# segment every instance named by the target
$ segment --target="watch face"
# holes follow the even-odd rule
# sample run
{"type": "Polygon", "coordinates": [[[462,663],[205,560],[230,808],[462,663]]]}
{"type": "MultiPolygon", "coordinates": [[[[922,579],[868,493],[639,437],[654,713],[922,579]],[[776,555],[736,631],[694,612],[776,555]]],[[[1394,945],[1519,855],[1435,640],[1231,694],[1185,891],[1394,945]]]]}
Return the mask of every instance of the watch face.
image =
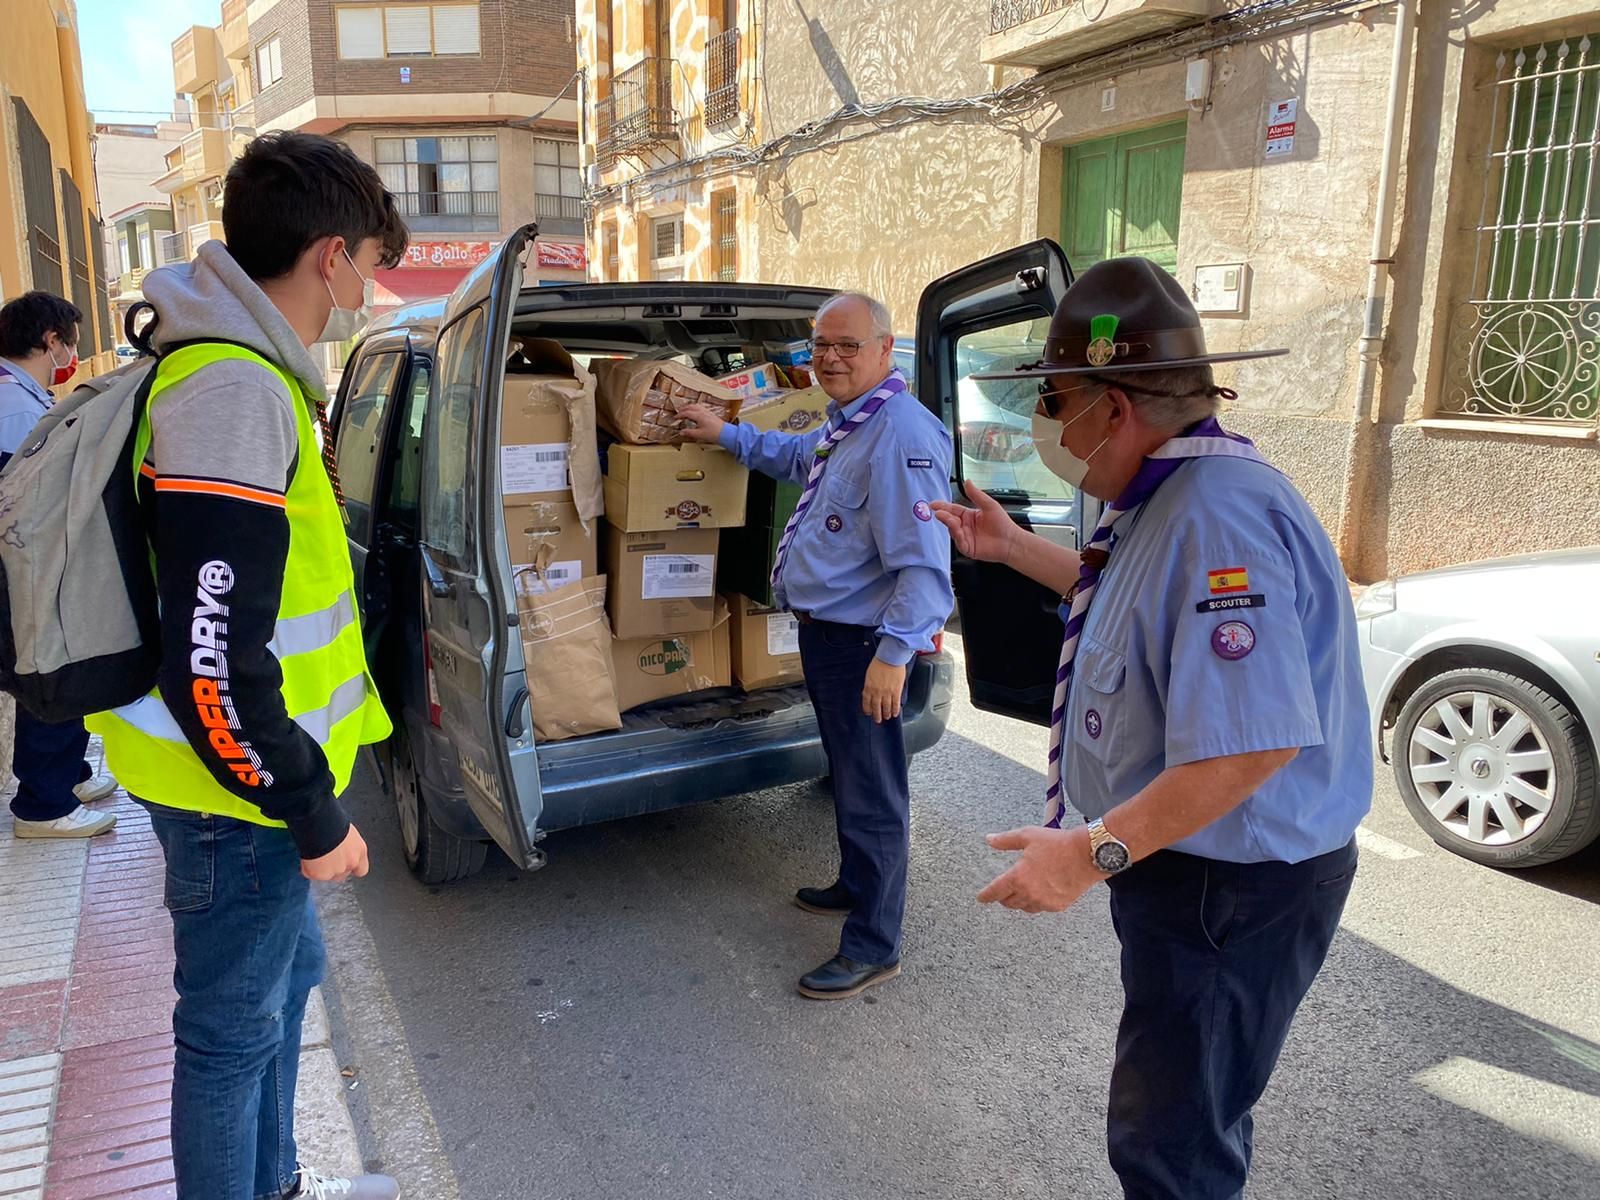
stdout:
{"type": "Polygon", "coordinates": [[[1130,860],[1127,848],[1119,842],[1112,841],[1101,844],[1094,852],[1094,861],[1098,869],[1112,873],[1119,872],[1129,866],[1130,860]]]}

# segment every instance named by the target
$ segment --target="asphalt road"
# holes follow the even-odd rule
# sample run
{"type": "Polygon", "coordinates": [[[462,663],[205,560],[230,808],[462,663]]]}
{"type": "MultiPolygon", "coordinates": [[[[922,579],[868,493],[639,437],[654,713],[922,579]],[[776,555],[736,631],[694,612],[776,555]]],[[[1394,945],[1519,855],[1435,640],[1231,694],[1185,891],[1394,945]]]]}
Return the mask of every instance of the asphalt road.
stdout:
{"type": "MultiPolygon", "coordinates": [[[[364,778],[352,791],[353,810],[373,850],[373,875],[321,897],[334,969],[329,1002],[370,1161],[401,1176],[409,1200],[605,1200],[1118,1197],[1104,1154],[1104,1103],[1119,996],[1115,947],[1103,894],[1058,917],[1029,917],[977,907],[972,896],[1003,864],[980,835],[1036,819],[1045,733],[971,710],[962,699],[945,740],[913,763],[914,847],[903,977],[852,1002],[818,1005],[796,996],[794,978],[834,952],[837,924],[789,905],[794,887],[833,879],[831,799],[805,785],[550,837],[546,869],[524,875],[496,855],[475,881],[431,890],[405,871],[389,802],[364,778]]],[[[1252,1197],[1600,1198],[1600,849],[1536,873],[1496,874],[1437,851],[1407,816],[1382,772],[1357,885],[1329,962],[1305,1005],[1257,1119],[1252,1197]]]]}

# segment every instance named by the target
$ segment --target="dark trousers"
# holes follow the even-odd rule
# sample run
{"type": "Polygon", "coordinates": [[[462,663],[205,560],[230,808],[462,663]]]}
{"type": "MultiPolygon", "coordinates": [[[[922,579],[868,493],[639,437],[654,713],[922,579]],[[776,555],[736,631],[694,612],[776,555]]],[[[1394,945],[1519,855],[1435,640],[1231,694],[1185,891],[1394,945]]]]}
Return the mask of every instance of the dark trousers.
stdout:
{"type": "Polygon", "coordinates": [[[803,669],[831,770],[840,852],[839,880],[853,899],[853,908],[843,927],[839,953],[863,963],[886,964],[898,961],[909,855],[909,798],[908,765],[900,718],[877,724],[862,711],[862,696],[867,670],[875,655],[877,636],[871,628],[816,621],[800,625],[799,640],[803,669]]]}
{"type": "Polygon", "coordinates": [[[1122,946],[1121,967],[1126,1003],[1118,1035],[1108,1114],[1108,1155],[1129,1200],[1233,1200],[1242,1194],[1252,1153],[1252,1109],[1266,1088],[1298,1006],[1323,963],[1353,882],[1357,855],[1354,843],[1303,863],[1233,864],[1168,851],[1156,854],[1110,880],[1112,917],[1122,946]]]}
{"type": "Polygon", "coordinates": [[[10,806],[14,816],[21,820],[48,821],[69,815],[80,806],[73,787],[92,777],[93,772],[84,759],[90,737],[81,720],[58,723],[41,722],[18,706],[16,713],[13,759],[13,770],[19,784],[10,806]]]}

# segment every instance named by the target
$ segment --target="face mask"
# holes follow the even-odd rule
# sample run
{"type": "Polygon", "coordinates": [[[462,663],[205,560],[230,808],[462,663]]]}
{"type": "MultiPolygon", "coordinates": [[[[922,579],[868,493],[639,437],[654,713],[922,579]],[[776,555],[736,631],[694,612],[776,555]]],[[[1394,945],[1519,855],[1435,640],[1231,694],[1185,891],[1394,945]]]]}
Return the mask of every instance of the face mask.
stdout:
{"type": "Polygon", "coordinates": [[[370,322],[375,290],[375,281],[359,274],[347,252],[343,252],[347,262],[363,282],[363,305],[358,309],[341,308],[332,292],[331,284],[326,278],[324,282],[333,304],[326,323],[318,339],[318,343],[342,343],[357,337],[370,322]]]}
{"type": "Polygon", "coordinates": [[[1087,458],[1079,458],[1061,444],[1065,429],[1094,409],[1099,402],[1099,398],[1070,421],[1064,423],[1043,415],[1036,410],[1032,419],[1034,444],[1043,463],[1051,472],[1075,488],[1080,488],[1089,468],[1089,461],[1109,439],[1109,435],[1100,442],[1087,458]]]}
{"type": "Polygon", "coordinates": [[[50,358],[52,367],[51,386],[58,386],[66,384],[76,372],[79,366],[79,358],[75,347],[69,347],[69,359],[64,365],[57,364],[54,352],[50,352],[50,358]]]}

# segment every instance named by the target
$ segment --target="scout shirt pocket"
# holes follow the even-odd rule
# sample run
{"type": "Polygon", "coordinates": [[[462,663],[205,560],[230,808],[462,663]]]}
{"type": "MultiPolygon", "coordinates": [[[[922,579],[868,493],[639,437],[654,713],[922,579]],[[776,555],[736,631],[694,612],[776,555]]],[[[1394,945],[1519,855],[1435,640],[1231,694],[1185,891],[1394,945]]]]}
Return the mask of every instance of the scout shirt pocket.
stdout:
{"type": "Polygon", "coordinates": [[[866,483],[842,473],[834,474],[830,472],[823,480],[818,503],[821,510],[819,534],[826,546],[837,548],[863,545],[871,539],[870,521],[866,507],[869,491],[866,483]]]}
{"type": "Polygon", "coordinates": [[[1109,761],[1123,731],[1126,713],[1126,656],[1083,634],[1075,657],[1072,686],[1073,695],[1067,718],[1075,723],[1073,736],[1077,744],[1101,761],[1109,761]]]}

